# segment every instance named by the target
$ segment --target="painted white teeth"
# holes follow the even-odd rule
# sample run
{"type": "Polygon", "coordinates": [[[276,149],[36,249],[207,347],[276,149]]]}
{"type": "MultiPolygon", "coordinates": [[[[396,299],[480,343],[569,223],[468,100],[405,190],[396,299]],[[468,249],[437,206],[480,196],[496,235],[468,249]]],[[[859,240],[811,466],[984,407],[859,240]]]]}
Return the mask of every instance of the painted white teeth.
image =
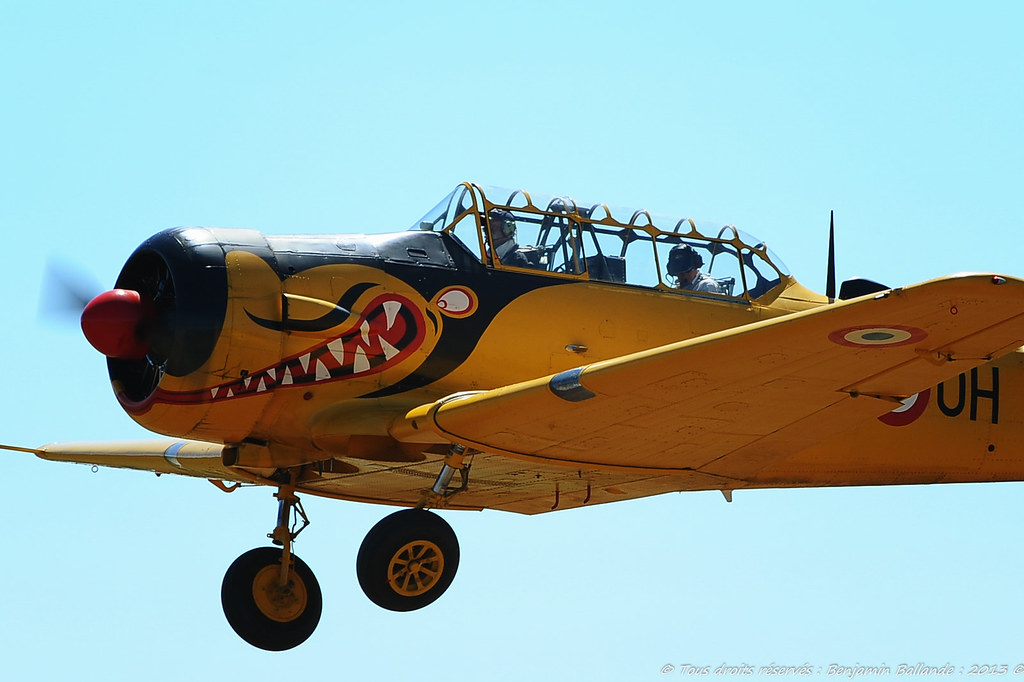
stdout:
{"type": "Polygon", "coordinates": [[[344,349],[342,340],[339,338],[330,342],[327,347],[332,354],[339,365],[344,365],[344,349]]]}
{"type": "MultiPolygon", "coordinates": [[[[285,362],[278,366],[269,368],[259,374],[251,374],[242,378],[240,384],[234,384],[240,394],[250,391],[252,384],[256,380],[255,393],[267,392],[274,386],[294,385],[295,380],[291,366],[285,362]]],[[[296,357],[301,368],[300,377],[307,378],[310,373],[314,374],[316,382],[332,379],[329,367],[319,358],[314,360],[310,352],[296,357]]],[[[351,352],[351,366],[353,375],[371,371],[371,363],[365,347],[357,345],[351,352]]],[[[387,330],[392,330],[403,305],[397,301],[384,301],[382,305],[387,330]]],[[[345,368],[346,353],[343,338],[335,338],[328,343],[326,347],[339,367],[345,368]]],[[[379,335],[373,334],[374,340],[380,344],[381,351],[388,362],[399,354],[400,350],[379,335]]],[[[231,398],[235,396],[235,390],[229,386],[221,386],[209,389],[212,400],[231,398]]],[[[364,345],[371,348],[376,344],[371,342],[371,325],[369,320],[364,320],[358,329],[364,345]]]]}
{"type": "Polygon", "coordinates": [[[386,327],[389,331],[393,325],[398,313],[402,306],[401,302],[395,301],[386,301],[382,304],[386,317],[386,327]]]}
{"type": "Polygon", "coordinates": [[[353,363],[353,373],[356,374],[366,371],[370,369],[370,365],[363,349],[358,347],[355,352],[355,357],[353,363]]]}
{"type": "Polygon", "coordinates": [[[383,337],[379,339],[384,354],[386,359],[389,360],[399,353],[399,350],[386,341],[383,337]]]}

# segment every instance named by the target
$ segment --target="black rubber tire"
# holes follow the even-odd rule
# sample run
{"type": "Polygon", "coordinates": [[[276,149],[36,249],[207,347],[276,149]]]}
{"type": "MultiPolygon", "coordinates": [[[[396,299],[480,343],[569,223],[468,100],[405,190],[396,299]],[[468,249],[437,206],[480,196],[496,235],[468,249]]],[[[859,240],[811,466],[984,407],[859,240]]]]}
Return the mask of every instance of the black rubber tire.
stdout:
{"type": "Polygon", "coordinates": [[[453,581],[459,562],[459,545],[454,531],[441,517],[425,510],[409,509],[391,514],[380,521],[368,532],[361,545],[357,557],[356,567],[359,584],[368,598],[377,605],[388,610],[402,612],[415,610],[427,606],[441,596],[453,581]],[[392,573],[396,559],[404,548],[409,548],[407,553],[418,554],[417,559],[423,559],[423,564],[436,567],[443,566],[426,586],[413,579],[411,588],[407,585],[404,593],[392,573]]]}
{"type": "Polygon", "coordinates": [[[221,596],[224,613],[232,629],[245,641],[255,647],[270,651],[281,651],[293,648],[305,641],[315,630],[322,612],[322,595],[319,584],[309,567],[300,559],[293,555],[289,579],[300,581],[306,595],[301,611],[285,623],[267,616],[257,603],[254,594],[254,582],[263,569],[272,566],[279,569],[282,551],[273,547],[262,547],[248,551],[236,559],[227,570],[222,585],[221,596]]]}

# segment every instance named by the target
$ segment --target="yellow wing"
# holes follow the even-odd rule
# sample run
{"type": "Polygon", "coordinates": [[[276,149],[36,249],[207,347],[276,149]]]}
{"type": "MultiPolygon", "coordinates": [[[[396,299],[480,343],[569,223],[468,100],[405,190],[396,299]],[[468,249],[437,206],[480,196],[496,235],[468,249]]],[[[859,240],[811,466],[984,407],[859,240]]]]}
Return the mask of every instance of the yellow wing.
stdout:
{"type": "Polygon", "coordinates": [[[703,474],[702,478],[720,477],[717,487],[729,489],[729,480],[741,485],[765,466],[892,409],[902,399],[1024,345],[1024,280],[974,274],[953,276],[677,343],[495,390],[453,396],[413,410],[392,431],[397,438],[409,441],[447,440],[487,452],[576,467],[649,474],[703,474]]]}

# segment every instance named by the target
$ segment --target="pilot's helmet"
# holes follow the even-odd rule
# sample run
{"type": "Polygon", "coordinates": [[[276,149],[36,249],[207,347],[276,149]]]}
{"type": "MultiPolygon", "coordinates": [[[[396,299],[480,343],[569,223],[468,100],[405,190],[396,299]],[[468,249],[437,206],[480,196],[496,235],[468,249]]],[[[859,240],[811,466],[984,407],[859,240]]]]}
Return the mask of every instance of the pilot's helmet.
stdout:
{"type": "Polygon", "coordinates": [[[507,237],[515,236],[516,226],[514,215],[510,212],[502,209],[492,209],[489,213],[489,218],[492,232],[496,234],[502,234],[507,237]]]}
{"type": "Polygon", "coordinates": [[[674,276],[703,266],[703,258],[688,244],[680,244],[675,246],[670,250],[666,269],[669,276],[674,276]]]}

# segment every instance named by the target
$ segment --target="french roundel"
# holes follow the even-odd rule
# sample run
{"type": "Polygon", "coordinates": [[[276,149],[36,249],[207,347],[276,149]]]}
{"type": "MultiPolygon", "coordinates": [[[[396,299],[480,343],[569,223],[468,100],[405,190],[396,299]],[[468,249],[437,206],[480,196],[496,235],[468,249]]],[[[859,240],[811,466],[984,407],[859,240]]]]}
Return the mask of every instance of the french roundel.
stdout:
{"type": "Polygon", "coordinates": [[[903,400],[901,406],[879,417],[879,421],[890,426],[905,426],[917,420],[923,413],[928,405],[930,394],[930,389],[926,389],[903,400]]]}
{"type": "Polygon", "coordinates": [[[837,330],[829,334],[829,339],[836,344],[851,347],[893,347],[916,343],[927,337],[927,331],[915,327],[899,325],[874,326],[870,325],[864,325],[837,330]]]}

